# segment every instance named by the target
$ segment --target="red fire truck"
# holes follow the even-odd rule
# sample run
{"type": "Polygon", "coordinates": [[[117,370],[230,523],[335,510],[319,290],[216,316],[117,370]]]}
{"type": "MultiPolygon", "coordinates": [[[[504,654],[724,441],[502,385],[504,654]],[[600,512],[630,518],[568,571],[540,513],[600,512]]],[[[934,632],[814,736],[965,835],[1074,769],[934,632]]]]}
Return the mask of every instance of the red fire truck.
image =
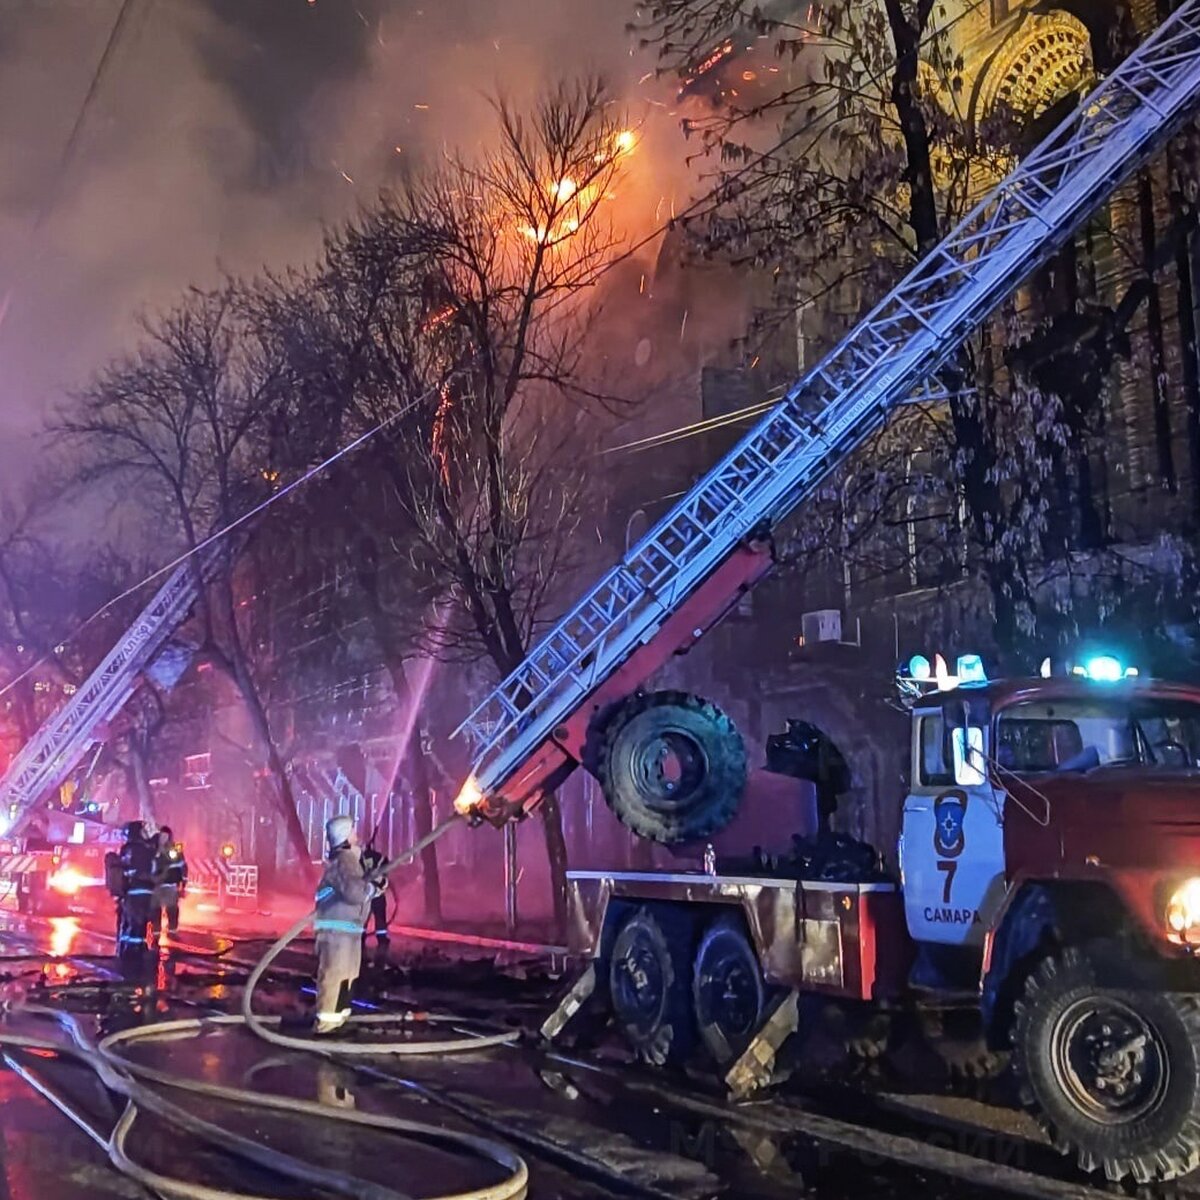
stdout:
{"type": "Polygon", "coordinates": [[[34,821],[21,839],[0,840],[0,879],[6,880],[9,896],[14,897],[18,911],[29,915],[60,916],[74,911],[107,912],[112,906],[105,887],[104,857],[107,851],[118,849],[123,839],[120,828],[108,825],[93,817],[58,810],[34,821]]]}
{"type": "MultiPolygon", "coordinates": [[[[814,784],[780,778],[771,799],[759,781],[725,830],[673,846],[674,865],[643,871],[576,870],[570,877],[573,946],[592,964],[544,1030],[555,1037],[581,1008],[606,1010],[637,1055],[654,1063],[680,1061],[698,1049],[723,1068],[740,1091],[769,1077],[774,1052],[787,1036],[802,1035],[811,998],[832,1000],[861,1013],[974,1014],[991,1048],[1008,1050],[1024,1097],[1060,1148],[1113,1179],[1176,1178],[1200,1165],[1200,932],[1200,688],[1138,679],[1106,656],[1068,677],[988,682],[974,656],[960,661],[960,675],[910,685],[911,775],[894,867],[868,847],[821,832],[814,784]]],[[[628,821],[643,807],[704,823],[701,811],[729,805],[705,791],[715,779],[736,798],[746,778],[741,740],[728,720],[693,698],[657,692],[619,709],[603,734],[594,767],[614,811],[628,821]]]]}

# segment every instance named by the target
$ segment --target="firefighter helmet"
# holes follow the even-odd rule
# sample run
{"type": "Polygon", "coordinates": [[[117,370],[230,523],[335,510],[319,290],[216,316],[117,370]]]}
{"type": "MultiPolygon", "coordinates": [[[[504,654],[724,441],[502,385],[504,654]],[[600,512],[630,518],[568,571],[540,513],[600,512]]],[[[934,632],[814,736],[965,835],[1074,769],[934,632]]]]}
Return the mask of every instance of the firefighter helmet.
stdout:
{"type": "Polygon", "coordinates": [[[335,849],[350,841],[355,829],[354,819],[350,816],[345,814],[339,814],[328,821],[326,827],[326,837],[330,849],[335,849]]]}

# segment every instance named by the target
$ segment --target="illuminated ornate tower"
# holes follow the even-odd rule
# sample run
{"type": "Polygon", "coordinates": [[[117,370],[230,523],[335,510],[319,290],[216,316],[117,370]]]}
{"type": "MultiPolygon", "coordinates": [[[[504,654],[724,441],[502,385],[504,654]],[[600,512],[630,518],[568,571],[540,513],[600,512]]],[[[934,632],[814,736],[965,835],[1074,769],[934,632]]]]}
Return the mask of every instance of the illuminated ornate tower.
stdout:
{"type": "Polygon", "coordinates": [[[990,4],[976,5],[952,29],[952,40],[965,61],[965,91],[970,119],[977,124],[1002,107],[1022,118],[1037,118],[1068,95],[1086,87],[1094,74],[1092,37],[1087,26],[1077,17],[1064,10],[1045,11],[1044,6],[1016,0],[991,0],[990,4]]]}

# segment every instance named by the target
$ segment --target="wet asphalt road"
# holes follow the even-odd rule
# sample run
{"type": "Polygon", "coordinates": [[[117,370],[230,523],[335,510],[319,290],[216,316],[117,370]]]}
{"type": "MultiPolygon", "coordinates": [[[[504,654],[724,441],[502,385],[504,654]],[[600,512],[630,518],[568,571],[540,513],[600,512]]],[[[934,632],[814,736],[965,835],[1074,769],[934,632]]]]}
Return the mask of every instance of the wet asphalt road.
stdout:
{"type": "MultiPolygon", "coordinates": [[[[1017,1114],[886,1079],[803,1097],[794,1093],[734,1108],[726,1105],[717,1087],[698,1077],[667,1076],[623,1062],[617,1049],[574,1060],[569,1053],[547,1054],[531,1044],[450,1057],[372,1059],[350,1065],[271,1047],[240,1028],[212,1028],[188,1040],[140,1044],[130,1052],[139,1060],[195,1078],[481,1133],[515,1146],[529,1164],[531,1200],[641,1196],[774,1200],[809,1192],[832,1200],[878,1194],[942,1199],[989,1192],[1082,1200],[1102,1194],[1050,1152],[1031,1123],[1017,1114]]],[[[191,932],[178,953],[148,953],[133,963],[114,959],[112,938],[86,919],[28,920],[0,911],[0,992],[81,1012],[95,1032],[236,1008],[245,974],[265,944],[191,932]]],[[[494,1184],[502,1173],[495,1166],[424,1142],[289,1114],[284,1116],[191,1098],[187,1107],[206,1117],[305,1158],[421,1198],[494,1184]]],[[[535,1029],[559,984],[539,964],[516,961],[498,966],[486,952],[456,949],[454,959],[419,943],[398,942],[385,957],[367,956],[364,1009],[420,1006],[470,1017],[487,1015],[535,1029]]],[[[0,1200],[72,1200],[146,1195],[111,1169],[102,1151],[11,1071],[0,1071],[0,1200]]],[[[213,1151],[145,1116],[131,1141],[135,1158],[168,1174],[264,1196],[315,1195],[213,1151]]],[[[112,1099],[86,1070],[62,1060],[20,1054],[17,1060],[107,1133],[119,1115],[112,1099]]],[[[295,1014],[310,1004],[311,952],[304,946],[287,953],[261,995],[263,1010],[295,1014]]],[[[35,1030],[45,1024],[17,1014],[8,1027],[35,1030]]]]}

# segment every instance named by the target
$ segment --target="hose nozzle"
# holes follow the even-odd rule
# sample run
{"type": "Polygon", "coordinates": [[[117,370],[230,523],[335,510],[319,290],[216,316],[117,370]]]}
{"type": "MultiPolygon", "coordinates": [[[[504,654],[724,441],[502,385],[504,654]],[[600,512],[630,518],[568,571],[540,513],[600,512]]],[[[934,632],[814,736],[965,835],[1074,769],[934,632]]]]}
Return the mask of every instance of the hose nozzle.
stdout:
{"type": "Polygon", "coordinates": [[[484,801],[484,796],[474,776],[470,775],[463,784],[454,802],[454,809],[461,816],[471,818],[479,816],[479,810],[484,801]]]}

